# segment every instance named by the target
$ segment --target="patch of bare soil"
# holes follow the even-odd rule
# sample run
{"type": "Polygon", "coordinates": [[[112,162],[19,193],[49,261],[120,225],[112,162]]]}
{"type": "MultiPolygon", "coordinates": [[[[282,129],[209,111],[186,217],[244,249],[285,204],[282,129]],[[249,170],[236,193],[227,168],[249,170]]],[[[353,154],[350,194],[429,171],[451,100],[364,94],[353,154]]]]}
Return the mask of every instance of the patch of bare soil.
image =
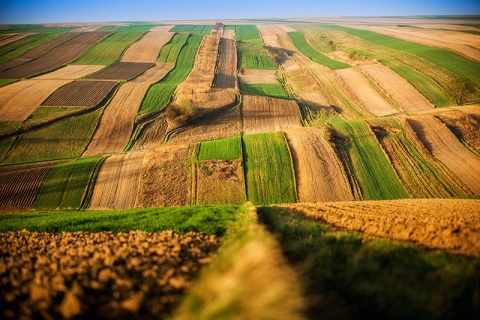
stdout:
{"type": "Polygon", "coordinates": [[[407,200],[374,201],[323,203],[309,203],[281,205],[294,211],[325,223],[339,227],[362,232],[366,237],[382,237],[405,241],[412,241],[427,247],[443,249],[453,253],[462,254],[480,257],[480,204],[479,200],[455,199],[409,199],[407,200]]]}
{"type": "Polygon", "coordinates": [[[1,285],[0,292],[1,318],[6,319],[68,319],[72,318],[81,319],[101,318],[108,319],[129,319],[162,318],[168,315],[180,300],[186,289],[197,275],[200,268],[207,263],[220,244],[218,237],[191,232],[182,235],[169,231],[158,233],[150,233],[139,231],[113,234],[109,232],[94,233],[80,232],[55,234],[24,231],[0,233],[0,275],[1,285]]]}
{"type": "Polygon", "coordinates": [[[93,107],[99,105],[108,95],[119,82],[113,81],[96,81],[78,80],[69,83],[59,88],[46,99],[42,104],[42,106],[70,106],[93,107]]]}
{"type": "Polygon", "coordinates": [[[237,70],[237,53],[235,37],[235,30],[225,30],[220,40],[218,52],[218,57],[217,66],[215,70],[215,74],[214,87],[226,89],[238,89],[236,70],[237,70]]]}
{"type": "Polygon", "coordinates": [[[135,78],[149,69],[155,66],[155,63],[133,62],[117,62],[117,63],[106,68],[97,73],[91,75],[87,77],[88,79],[109,80],[129,80],[135,78]]]}
{"type": "Polygon", "coordinates": [[[238,76],[241,83],[248,84],[278,84],[279,82],[276,74],[276,70],[251,69],[243,69],[241,73],[238,76]]]}
{"type": "Polygon", "coordinates": [[[171,26],[157,26],[150,31],[146,34],[138,41],[131,45],[124,54],[121,61],[128,62],[156,62],[158,56],[160,51],[165,44],[168,43],[174,34],[167,31],[171,29],[171,26]],[[153,29],[158,31],[152,31],[153,29]],[[162,29],[156,28],[158,27],[162,29]]]}
{"type": "Polygon", "coordinates": [[[450,111],[439,114],[438,116],[455,134],[460,136],[471,146],[480,151],[480,117],[477,118],[467,113],[459,111],[450,111]]]}

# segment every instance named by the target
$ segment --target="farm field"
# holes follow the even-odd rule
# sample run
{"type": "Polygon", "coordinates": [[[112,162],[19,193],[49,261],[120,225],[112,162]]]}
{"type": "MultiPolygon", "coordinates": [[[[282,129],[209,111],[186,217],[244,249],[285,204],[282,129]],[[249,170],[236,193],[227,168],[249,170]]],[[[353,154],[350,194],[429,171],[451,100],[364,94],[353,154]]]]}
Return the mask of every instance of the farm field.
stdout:
{"type": "Polygon", "coordinates": [[[365,18],[281,18],[275,19],[73,23],[34,25],[0,25],[0,303],[0,319],[74,318],[141,319],[318,319],[476,319],[479,313],[480,245],[480,80],[477,57],[480,20],[474,16],[365,18]]]}

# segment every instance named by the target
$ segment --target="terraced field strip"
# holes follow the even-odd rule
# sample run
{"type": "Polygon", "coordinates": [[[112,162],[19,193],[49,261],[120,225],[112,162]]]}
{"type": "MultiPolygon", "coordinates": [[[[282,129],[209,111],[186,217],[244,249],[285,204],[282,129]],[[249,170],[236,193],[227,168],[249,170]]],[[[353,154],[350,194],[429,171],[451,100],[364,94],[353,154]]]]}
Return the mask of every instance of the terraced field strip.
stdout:
{"type": "Polygon", "coordinates": [[[55,209],[59,208],[72,209],[77,209],[81,207],[84,198],[89,184],[100,157],[93,157],[76,160],[72,162],[58,164],[52,167],[46,175],[39,189],[32,207],[39,209],[55,209]]]}
{"type": "Polygon", "coordinates": [[[334,151],[324,137],[324,132],[318,129],[312,128],[298,128],[285,131],[286,138],[291,152],[294,166],[297,185],[298,199],[300,202],[333,201],[345,201],[353,199],[347,177],[344,175],[341,163],[337,158],[334,151]]]}
{"type": "Polygon", "coordinates": [[[212,28],[213,30],[213,25],[177,25],[170,29],[170,32],[181,33],[186,33],[203,36],[211,34],[212,28]]]}
{"type": "Polygon", "coordinates": [[[174,68],[160,81],[150,86],[140,108],[140,113],[144,113],[162,109],[167,104],[178,85],[186,79],[194,65],[196,55],[202,39],[202,37],[197,35],[189,35],[186,43],[180,51],[174,68]]]}
{"type": "Polygon", "coordinates": [[[174,34],[167,31],[172,27],[168,26],[162,26],[161,29],[156,29],[160,26],[151,29],[147,34],[138,41],[129,47],[124,54],[121,60],[125,62],[156,62],[160,52],[163,46],[169,42],[174,34]],[[155,29],[158,31],[153,31],[155,29]]]}
{"type": "Polygon", "coordinates": [[[248,69],[243,69],[242,72],[238,76],[240,82],[244,84],[278,84],[279,82],[276,74],[276,70],[248,69]]]}
{"type": "Polygon", "coordinates": [[[173,64],[165,64],[159,63],[148,70],[142,75],[135,79],[122,85],[106,108],[103,114],[98,127],[88,147],[83,156],[113,153],[123,151],[132,133],[135,116],[139,109],[145,95],[151,84],[157,82],[164,77],[173,68],[173,64]]]}
{"type": "Polygon", "coordinates": [[[365,237],[381,237],[405,241],[412,241],[427,247],[443,249],[456,254],[461,254],[478,257],[480,256],[480,235],[478,231],[480,227],[480,208],[478,200],[458,199],[410,199],[408,200],[378,201],[345,202],[283,205],[294,211],[338,227],[362,232],[365,237]]]}
{"type": "Polygon", "coordinates": [[[206,160],[234,160],[242,158],[242,144],[240,136],[236,136],[232,137],[218,140],[205,141],[201,142],[199,148],[197,156],[197,160],[201,161],[206,160]]]}
{"type": "Polygon", "coordinates": [[[45,175],[51,166],[47,165],[37,165],[30,167],[10,167],[0,168],[0,211],[16,210],[21,209],[25,209],[30,207],[34,199],[38,189],[45,175]]]}
{"type": "Polygon", "coordinates": [[[169,144],[150,148],[146,153],[142,167],[136,204],[136,208],[179,206],[189,205],[191,200],[192,170],[191,165],[188,161],[190,157],[190,149],[188,144],[169,144]]]}
{"type": "Polygon", "coordinates": [[[62,86],[70,82],[72,80],[23,80],[0,88],[0,117],[1,121],[24,121],[45,99],[62,86]]]}
{"type": "Polygon", "coordinates": [[[240,83],[239,86],[241,92],[250,94],[260,96],[275,98],[290,99],[290,97],[283,87],[280,83],[274,84],[248,84],[240,83]]]}
{"type": "Polygon", "coordinates": [[[354,190],[355,197],[364,200],[380,200],[404,198],[408,198],[409,196],[399,179],[387,157],[373,134],[366,123],[360,119],[355,121],[344,121],[332,122],[331,126],[348,140],[340,141],[336,143],[336,147],[341,150],[341,159],[347,170],[351,186],[354,190]],[[357,194],[357,187],[360,194],[357,194]]]}
{"type": "Polygon", "coordinates": [[[265,69],[276,70],[277,68],[273,62],[272,58],[268,54],[267,50],[263,47],[263,43],[256,25],[236,25],[235,28],[238,53],[238,68],[265,69]]]}
{"type": "Polygon", "coordinates": [[[349,68],[347,69],[336,70],[336,74],[340,77],[349,92],[351,92],[352,96],[356,97],[361,104],[370,112],[376,116],[383,116],[390,115],[400,112],[396,109],[373,87],[373,83],[369,82],[363,75],[363,74],[354,68],[349,68]]]}
{"type": "Polygon", "coordinates": [[[291,203],[297,201],[297,194],[295,184],[294,172],[290,152],[283,132],[275,132],[273,133],[264,133],[243,136],[244,167],[246,180],[247,195],[247,199],[255,204],[291,203]]]}
{"type": "Polygon", "coordinates": [[[478,177],[480,173],[480,157],[476,156],[463,146],[451,131],[439,120],[431,116],[408,117],[408,122],[413,128],[429,152],[449,169],[476,195],[480,194],[480,181],[478,177]]]}
{"type": "Polygon", "coordinates": [[[175,34],[168,43],[163,46],[158,57],[157,62],[170,63],[176,63],[179,54],[181,50],[185,44],[190,35],[186,34],[175,34]]]}
{"type": "Polygon", "coordinates": [[[301,32],[295,31],[288,33],[290,36],[295,46],[299,50],[313,61],[317,63],[321,64],[333,70],[348,68],[352,67],[345,63],[333,60],[322,54],[310,46],[310,45],[306,40],[304,36],[301,32]]]}
{"type": "Polygon", "coordinates": [[[130,80],[136,77],[155,65],[154,63],[147,63],[125,62],[118,62],[113,65],[103,69],[97,73],[91,75],[87,77],[87,79],[106,80],[116,80],[120,81],[125,80],[130,80]]]}
{"type": "Polygon", "coordinates": [[[91,139],[103,110],[102,109],[86,114],[65,119],[39,129],[30,131],[17,137],[13,146],[0,163],[7,164],[26,163],[62,159],[74,159],[80,156],[87,146],[91,139]]]}
{"type": "Polygon", "coordinates": [[[393,118],[384,118],[368,120],[370,127],[371,127],[389,158],[403,185],[411,196],[417,198],[441,198],[464,195],[468,194],[468,190],[450,171],[445,169],[425,148],[409,125],[405,120],[393,118]]]}
{"type": "Polygon", "coordinates": [[[131,209],[135,207],[135,201],[137,196],[138,184],[145,152],[130,152],[125,154],[112,156],[106,159],[102,165],[95,183],[89,209],[93,210],[110,209],[131,209]]]}
{"type": "Polygon", "coordinates": [[[243,98],[243,127],[245,134],[249,134],[263,132],[280,131],[298,127],[302,127],[300,111],[295,101],[291,100],[277,99],[258,96],[244,95],[243,98]]]}
{"type": "Polygon", "coordinates": [[[37,59],[25,63],[17,67],[0,72],[0,79],[20,79],[29,76],[40,74],[59,67],[72,61],[82,54],[87,49],[108,35],[110,33],[102,32],[87,32],[79,35],[70,40],[58,45],[37,59]]]}
{"type": "Polygon", "coordinates": [[[475,108],[448,111],[438,114],[438,118],[449,127],[450,130],[458,137],[461,142],[473,151],[480,155],[480,107],[476,107],[476,112],[475,108]],[[475,112],[471,114],[468,112],[475,112]]]}
{"type": "Polygon", "coordinates": [[[98,105],[107,99],[106,98],[119,82],[113,81],[100,81],[78,80],[64,85],[51,94],[42,104],[42,106],[70,106],[93,107],[98,105]]]}
{"type": "Polygon", "coordinates": [[[94,65],[68,65],[59,69],[34,78],[32,79],[39,80],[73,80],[81,78],[98,71],[102,69],[104,66],[94,65]]]}
{"type": "Polygon", "coordinates": [[[8,34],[0,35],[0,47],[4,46],[8,44],[19,40],[29,36],[33,34],[34,33],[11,33],[13,34],[8,34]]]}
{"type": "Polygon", "coordinates": [[[237,71],[237,51],[235,37],[235,30],[224,30],[223,35],[220,39],[219,52],[214,83],[215,87],[223,89],[236,89],[238,85],[237,82],[236,69],[237,71]]]}

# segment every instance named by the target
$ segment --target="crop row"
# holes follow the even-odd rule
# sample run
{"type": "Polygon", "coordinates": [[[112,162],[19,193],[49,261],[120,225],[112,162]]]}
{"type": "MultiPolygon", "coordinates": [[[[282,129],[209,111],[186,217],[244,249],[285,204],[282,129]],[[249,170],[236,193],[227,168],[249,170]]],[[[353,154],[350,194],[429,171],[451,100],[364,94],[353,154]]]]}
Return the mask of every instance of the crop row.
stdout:
{"type": "Polygon", "coordinates": [[[181,33],[182,34],[175,34],[171,40],[161,50],[159,56],[157,60],[158,62],[169,63],[176,63],[180,50],[183,48],[189,36],[190,35],[181,33]]]}
{"type": "Polygon", "coordinates": [[[177,25],[171,29],[170,28],[170,32],[182,33],[186,33],[203,36],[204,35],[209,35],[213,29],[213,25],[177,25]]]}

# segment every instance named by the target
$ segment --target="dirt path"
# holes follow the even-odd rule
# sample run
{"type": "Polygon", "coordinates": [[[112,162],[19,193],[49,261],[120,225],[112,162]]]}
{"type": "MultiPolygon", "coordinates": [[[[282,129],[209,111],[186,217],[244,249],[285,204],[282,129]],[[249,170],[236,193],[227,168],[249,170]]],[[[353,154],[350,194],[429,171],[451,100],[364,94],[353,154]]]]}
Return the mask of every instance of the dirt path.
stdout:
{"type": "Polygon", "coordinates": [[[300,111],[296,103],[291,100],[277,99],[259,96],[243,95],[243,128],[245,134],[250,134],[262,132],[280,131],[295,128],[302,127],[300,111]]]}
{"type": "Polygon", "coordinates": [[[414,113],[426,111],[434,108],[425,97],[418,92],[411,84],[388,68],[379,63],[366,65],[359,65],[359,68],[368,76],[369,76],[376,85],[384,90],[387,96],[391,98],[400,108],[407,112],[414,113]]]}
{"type": "Polygon", "coordinates": [[[160,80],[173,68],[173,64],[157,64],[137,78],[122,85],[103,113],[102,117],[93,137],[83,156],[87,156],[114,153],[123,151],[130,137],[133,127],[134,119],[142,100],[150,85],[160,80]]]}
{"type": "Polygon", "coordinates": [[[220,39],[219,49],[219,53],[217,65],[215,73],[215,77],[214,86],[218,88],[229,89],[236,89],[238,88],[236,71],[237,67],[237,53],[235,37],[235,30],[224,30],[223,35],[220,39]]]}
{"type": "Polygon", "coordinates": [[[135,203],[142,164],[145,152],[130,152],[125,154],[111,156],[103,163],[96,181],[89,209],[95,210],[112,209],[131,209],[135,207],[135,203]]]}
{"type": "Polygon", "coordinates": [[[171,28],[171,26],[162,26],[164,31],[151,31],[144,35],[141,39],[130,46],[124,54],[121,61],[128,62],[156,62],[160,51],[164,45],[170,41],[174,34],[173,32],[168,32],[171,28]]]}
{"type": "Polygon", "coordinates": [[[412,117],[407,120],[413,128],[422,142],[430,153],[450,169],[474,194],[480,194],[480,181],[478,178],[480,175],[480,158],[476,156],[463,146],[451,131],[439,120],[431,116],[420,116],[416,117],[412,117]]]}
{"type": "Polygon", "coordinates": [[[60,87],[72,81],[70,80],[23,80],[0,88],[0,117],[1,121],[25,121],[31,113],[49,96],[60,87]]]}
{"type": "Polygon", "coordinates": [[[299,202],[305,202],[328,201],[342,201],[353,200],[347,180],[342,171],[341,167],[341,163],[336,157],[328,142],[323,137],[323,132],[314,128],[298,128],[284,131],[291,151],[295,170],[299,202]]]}
{"type": "Polygon", "coordinates": [[[400,112],[392,106],[388,101],[384,99],[381,95],[363,75],[362,73],[353,68],[349,68],[347,69],[341,69],[335,71],[352,95],[358,99],[361,104],[373,114],[377,116],[383,116],[390,115],[400,112]]]}
{"type": "Polygon", "coordinates": [[[179,206],[191,205],[191,190],[192,178],[191,174],[192,170],[191,165],[188,160],[190,156],[190,149],[188,144],[168,144],[150,148],[146,154],[143,162],[139,187],[135,208],[154,207],[179,206]]]}
{"type": "Polygon", "coordinates": [[[446,250],[452,253],[462,254],[480,257],[480,208],[478,200],[442,199],[409,199],[407,200],[346,202],[284,205],[294,211],[319,220],[320,222],[351,230],[361,231],[366,237],[384,237],[397,240],[412,241],[430,248],[437,248],[446,250]]]}

